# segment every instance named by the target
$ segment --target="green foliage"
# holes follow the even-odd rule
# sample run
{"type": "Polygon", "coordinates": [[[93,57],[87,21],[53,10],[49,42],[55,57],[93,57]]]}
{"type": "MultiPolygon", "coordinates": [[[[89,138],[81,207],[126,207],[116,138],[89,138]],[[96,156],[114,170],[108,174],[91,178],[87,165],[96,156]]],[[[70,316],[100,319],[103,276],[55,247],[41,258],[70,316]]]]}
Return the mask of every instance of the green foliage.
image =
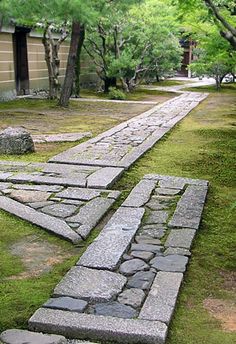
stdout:
{"type": "Polygon", "coordinates": [[[170,73],[179,68],[181,58],[182,50],[179,46],[178,33],[178,24],[176,21],[176,11],[170,1],[156,0],[146,0],[140,4],[136,4],[126,11],[112,3],[108,5],[96,25],[88,28],[87,37],[85,44],[85,48],[97,67],[97,72],[100,78],[104,81],[109,78],[116,78],[120,79],[123,87],[126,91],[132,89],[145,78],[156,76],[162,76],[170,73]]]}
{"type": "Polygon", "coordinates": [[[210,77],[214,77],[216,81],[216,85],[218,89],[219,89],[224,77],[229,73],[235,74],[236,70],[236,53],[228,44],[223,38],[219,36],[216,30],[212,29],[210,35],[199,35],[199,41],[198,46],[195,52],[198,58],[191,64],[190,68],[196,75],[201,76],[206,75],[210,77]]]}
{"type": "Polygon", "coordinates": [[[126,98],[126,96],[124,92],[116,88],[112,87],[110,87],[109,90],[108,98],[110,99],[117,100],[125,100],[126,98]]]}

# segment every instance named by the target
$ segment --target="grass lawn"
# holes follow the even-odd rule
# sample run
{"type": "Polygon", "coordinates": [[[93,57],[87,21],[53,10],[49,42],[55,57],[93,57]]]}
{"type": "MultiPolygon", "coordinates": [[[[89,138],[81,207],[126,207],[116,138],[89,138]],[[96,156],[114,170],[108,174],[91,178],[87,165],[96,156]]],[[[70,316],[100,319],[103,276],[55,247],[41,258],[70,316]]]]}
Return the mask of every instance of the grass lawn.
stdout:
{"type": "Polygon", "coordinates": [[[235,325],[235,316],[236,304],[235,300],[236,282],[236,257],[235,210],[234,206],[236,193],[235,183],[236,179],[234,162],[236,149],[235,136],[235,121],[236,113],[235,94],[227,93],[218,94],[214,93],[185,119],[168,135],[130,169],[117,185],[121,189],[126,191],[126,196],[130,190],[146,173],[157,173],[187,177],[208,179],[210,183],[210,190],[201,228],[193,246],[192,256],[184,282],[172,324],[167,344],[232,344],[236,342],[236,332],[224,331],[221,326],[224,326],[206,311],[203,305],[212,299],[221,303],[233,302],[234,308],[230,313],[229,306],[224,312],[222,306],[218,310],[226,322],[226,327],[236,330],[235,325]]]}
{"type": "MultiPolygon", "coordinates": [[[[235,150],[235,118],[236,114],[235,93],[226,91],[222,93],[214,93],[178,125],[148,153],[133,166],[113,188],[122,190],[122,200],[126,197],[133,186],[147,173],[159,173],[187,177],[208,179],[210,183],[210,189],[201,227],[193,247],[191,260],[184,281],[177,307],[171,327],[167,344],[232,344],[236,342],[236,332],[232,332],[233,317],[228,307],[223,315],[226,324],[217,320],[203,307],[214,299],[222,303],[235,302],[235,292],[236,288],[235,277],[236,256],[235,251],[236,238],[235,233],[235,170],[234,166],[235,150]]],[[[34,226],[0,211],[1,229],[0,233],[1,251],[0,276],[1,274],[0,293],[1,304],[0,311],[0,330],[14,327],[25,328],[29,317],[50,295],[54,287],[67,270],[74,264],[81,252],[70,245],[41,231],[34,226]],[[31,235],[39,235],[42,240],[59,246],[62,251],[71,251],[71,256],[64,258],[61,263],[53,265],[52,270],[37,277],[30,277],[22,279],[9,279],[25,270],[20,259],[12,255],[11,250],[12,244],[31,235]]],[[[89,239],[89,243],[93,240],[98,231],[96,229],[89,239]]],[[[216,316],[218,310],[210,309],[216,316]]],[[[89,130],[85,123],[84,130],[89,130]]]]}

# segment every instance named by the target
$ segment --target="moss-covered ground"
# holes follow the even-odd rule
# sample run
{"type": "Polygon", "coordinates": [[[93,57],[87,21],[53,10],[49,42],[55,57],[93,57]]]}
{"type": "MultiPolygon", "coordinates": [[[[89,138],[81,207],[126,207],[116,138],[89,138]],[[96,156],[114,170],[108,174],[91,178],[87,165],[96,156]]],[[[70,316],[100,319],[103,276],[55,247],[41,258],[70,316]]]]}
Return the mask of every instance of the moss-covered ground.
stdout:
{"type": "MultiPolygon", "coordinates": [[[[235,232],[235,129],[236,103],[235,92],[226,91],[219,94],[214,92],[196,109],[189,115],[167,135],[149,152],[132,167],[114,187],[120,189],[124,198],[135,184],[147,173],[159,173],[187,177],[208,179],[210,183],[210,188],[201,226],[192,250],[192,257],[186,274],[167,342],[169,344],[232,344],[236,342],[236,333],[222,330],[222,324],[206,311],[202,303],[207,299],[235,300],[236,237],[235,232]]],[[[9,280],[8,276],[15,275],[24,269],[22,262],[11,254],[10,247],[14,242],[21,240],[29,234],[41,234],[45,240],[52,242],[67,250],[72,250],[72,246],[46,233],[42,233],[38,228],[0,211],[1,228],[0,232],[1,252],[0,277],[0,297],[1,301],[0,314],[0,330],[13,327],[26,328],[28,318],[50,295],[54,287],[69,268],[74,264],[81,252],[74,253],[62,263],[55,265],[51,271],[36,278],[9,280]]],[[[89,239],[89,243],[93,240],[98,231],[96,230],[89,239]]]]}

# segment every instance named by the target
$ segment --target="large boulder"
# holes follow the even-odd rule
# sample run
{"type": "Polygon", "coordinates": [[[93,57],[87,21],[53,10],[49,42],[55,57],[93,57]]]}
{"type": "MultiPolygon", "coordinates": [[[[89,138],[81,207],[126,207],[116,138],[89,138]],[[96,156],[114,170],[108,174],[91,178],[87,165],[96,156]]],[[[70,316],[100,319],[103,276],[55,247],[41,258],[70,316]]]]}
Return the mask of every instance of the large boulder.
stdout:
{"type": "Polygon", "coordinates": [[[14,127],[16,128],[9,127],[4,130],[0,132],[0,154],[21,154],[30,153],[35,151],[34,144],[32,138],[28,132],[24,129],[20,127],[14,127]]]}

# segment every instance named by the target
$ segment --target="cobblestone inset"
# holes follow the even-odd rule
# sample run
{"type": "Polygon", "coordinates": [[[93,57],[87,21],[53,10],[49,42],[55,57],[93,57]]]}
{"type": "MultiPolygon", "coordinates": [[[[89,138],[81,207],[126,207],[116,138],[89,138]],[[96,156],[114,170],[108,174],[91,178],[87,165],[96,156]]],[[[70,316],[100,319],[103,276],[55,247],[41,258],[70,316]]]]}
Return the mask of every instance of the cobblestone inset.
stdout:
{"type": "Polygon", "coordinates": [[[160,105],[156,106],[150,110],[101,134],[96,137],[66,151],[57,155],[49,160],[52,162],[78,164],[84,164],[96,166],[122,167],[127,168],[132,164],[148,150],[172,128],[177,123],[182,119],[203,100],[208,96],[204,93],[185,93],[160,105]]]}
{"type": "MultiPolygon", "coordinates": [[[[196,233],[196,223],[200,224],[201,212],[205,202],[208,186],[206,181],[155,175],[145,177],[131,192],[128,197],[104,227],[98,237],[87,249],[78,262],[76,266],[72,268],[54,290],[54,298],[73,298],[79,302],[84,301],[85,305],[77,311],[62,311],[61,303],[49,301],[49,307],[45,303],[43,309],[39,309],[29,321],[30,328],[39,331],[43,328],[48,332],[65,335],[71,331],[79,338],[83,339],[83,333],[89,334],[88,338],[120,342],[122,337],[123,343],[164,343],[169,324],[174,311],[183,276],[188,264],[192,242],[196,233]],[[192,210],[198,209],[195,215],[194,227],[172,227],[173,219],[181,204],[188,204],[192,210]],[[165,204],[165,210],[156,210],[156,205],[165,204]],[[159,236],[161,227],[166,235],[159,236]],[[156,333],[151,326],[156,326],[156,333]],[[151,332],[147,333],[148,327],[151,332]],[[139,334],[136,336],[137,328],[139,334]]],[[[184,220],[186,216],[184,211],[189,212],[187,207],[180,213],[184,220]]]]}

